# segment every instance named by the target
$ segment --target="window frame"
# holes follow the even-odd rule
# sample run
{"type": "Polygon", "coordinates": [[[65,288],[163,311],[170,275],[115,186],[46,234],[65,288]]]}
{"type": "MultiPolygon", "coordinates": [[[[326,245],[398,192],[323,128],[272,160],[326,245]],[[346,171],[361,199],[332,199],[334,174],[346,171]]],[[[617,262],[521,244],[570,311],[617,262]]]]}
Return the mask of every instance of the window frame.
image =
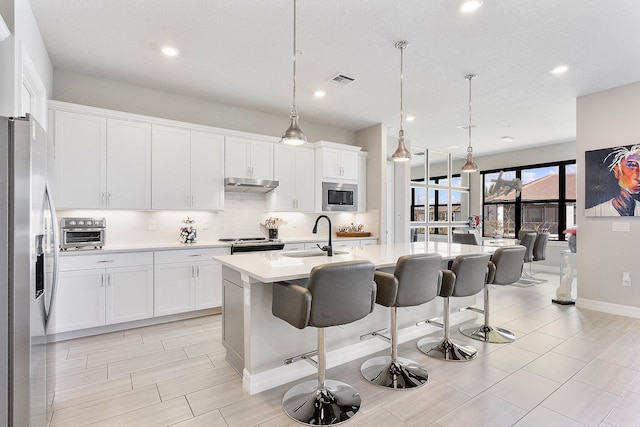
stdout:
{"type": "Polygon", "coordinates": [[[482,182],[482,216],[483,237],[487,237],[485,233],[487,229],[485,222],[485,218],[486,206],[507,205],[513,205],[515,210],[515,217],[514,232],[516,237],[522,226],[522,212],[523,206],[529,205],[552,204],[557,204],[558,208],[558,233],[557,238],[550,238],[550,240],[565,241],[565,237],[561,230],[566,230],[567,224],[566,215],[567,209],[567,205],[576,203],[576,199],[567,198],[566,189],[566,170],[568,165],[572,165],[576,166],[576,159],[561,161],[526,165],[495,169],[486,170],[480,171],[482,182]],[[487,175],[501,172],[515,172],[516,178],[522,179],[522,172],[530,169],[543,168],[546,167],[558,167],[558,199],[529,200],[523,201],[520,193],[513,201],[486,202],[486,196],[485,192],[487,181],[487,175]]]}

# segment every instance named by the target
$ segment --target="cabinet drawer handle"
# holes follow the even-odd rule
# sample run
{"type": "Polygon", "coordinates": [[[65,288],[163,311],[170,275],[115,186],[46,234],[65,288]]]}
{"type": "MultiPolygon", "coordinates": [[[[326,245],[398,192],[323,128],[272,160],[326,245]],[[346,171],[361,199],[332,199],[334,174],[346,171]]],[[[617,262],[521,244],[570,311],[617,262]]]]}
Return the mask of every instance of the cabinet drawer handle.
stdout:
{"type": "Polygon", "coordinates": [[[113,260],[101,260],[96,262],[100,263],[110,263],[115,261],[113,260]]]}
{"type": "Polygon", "coordinates": [[[199,257],[203,255],[200,254],[191,254],[193,255],[188,255],[188,257],[199,257]]]}

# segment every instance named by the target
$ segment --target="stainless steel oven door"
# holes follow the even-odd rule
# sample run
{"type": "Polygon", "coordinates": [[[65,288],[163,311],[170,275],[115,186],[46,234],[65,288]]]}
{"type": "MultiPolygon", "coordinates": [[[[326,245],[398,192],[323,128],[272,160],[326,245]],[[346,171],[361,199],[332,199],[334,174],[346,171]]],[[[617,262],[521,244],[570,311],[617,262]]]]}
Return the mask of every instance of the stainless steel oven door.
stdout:
{"type": "Polygon", "coordinates": [[[322,197],[323,211],[356,212],[358,208],[357,204],[358,198],[358,188],[356,184],[349,184],[326,182],[322,182],[322,197]]]}
{"type": "Polygon", "coordinates": [[[87,228],[85,229],[61,229],[61,248],[97,247],[103,247],[105,240],[105,228],[87,228]]]}

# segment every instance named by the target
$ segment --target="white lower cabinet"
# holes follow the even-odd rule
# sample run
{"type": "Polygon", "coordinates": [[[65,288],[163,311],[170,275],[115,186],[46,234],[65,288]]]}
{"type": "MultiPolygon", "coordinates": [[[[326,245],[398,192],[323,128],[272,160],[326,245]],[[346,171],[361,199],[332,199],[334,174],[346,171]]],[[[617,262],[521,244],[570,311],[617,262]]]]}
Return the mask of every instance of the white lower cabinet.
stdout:
{"type": "Polygon", "coordinates": [[[84,255],[65,257],[61,258],[59,280],[52,315],[52,331],[57,333],[130,321],[153,317],[153,253],[149,253],[84,255]]]}
{"type": "Polygon", "coordinates": [[[229,249],[184,249],[186,250],[159,251],[154,253],[154,272],[155,276],[154,293],[154,316],[160,316],[222,306],[222,280],[221,265],[213,260],[212,256],[228,254],[229,249]]]}

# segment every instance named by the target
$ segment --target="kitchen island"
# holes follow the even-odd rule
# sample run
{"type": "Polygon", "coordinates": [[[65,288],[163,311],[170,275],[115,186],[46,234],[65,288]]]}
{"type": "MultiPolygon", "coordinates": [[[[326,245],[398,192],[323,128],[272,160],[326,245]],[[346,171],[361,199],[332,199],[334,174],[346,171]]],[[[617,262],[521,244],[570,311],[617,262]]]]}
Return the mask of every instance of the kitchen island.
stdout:
{"type": "MultiPolygon", "coordinates": [[[[333,257],[327,257],[325,253],[306,251],[278,251],[219,256],[213,258],[223,265],[223,341],[227,354],[227,361],[243,376],[243,385],[249,394],[254,394],[315,373],[315,369],[304,361],[285,365],[284,359],[316,350],[316,328],[297,329],[272,315],[271,311],[272,295],[272,283],[280,281],[305,281],[312,268],[318,265],[353,260],[370,260],[378,269],[392,272],[399,256],[422,253],[440,253],[443,257],[443,269],[447,261],[461,254],[493,252],[496,248],[485,246],[476,246],[438,242],[417,242],[411,243],[364,246],[335,251],[333,257]]],[[[363,319],[347,325],[327,329],[327,367],[335,366],[389,347],[384,341],[371,339],[361,340],[362,335],[387,328],[389,321],[389,309],[376,305],[373,313],[363,319]]],[[[417,307],[406,308],[398,312],[399,343],[436,331],[435,327],[429,325],[417,327],[415,322],[442,315],[442,300],[437,299],[417,307]]],[[[475,303],[475,297],[452,299],[452,310],[475,303]]],[[[472,319],[476,315],[466,312],[455,315],[453,320],[459,322],[472,319]]]]}

